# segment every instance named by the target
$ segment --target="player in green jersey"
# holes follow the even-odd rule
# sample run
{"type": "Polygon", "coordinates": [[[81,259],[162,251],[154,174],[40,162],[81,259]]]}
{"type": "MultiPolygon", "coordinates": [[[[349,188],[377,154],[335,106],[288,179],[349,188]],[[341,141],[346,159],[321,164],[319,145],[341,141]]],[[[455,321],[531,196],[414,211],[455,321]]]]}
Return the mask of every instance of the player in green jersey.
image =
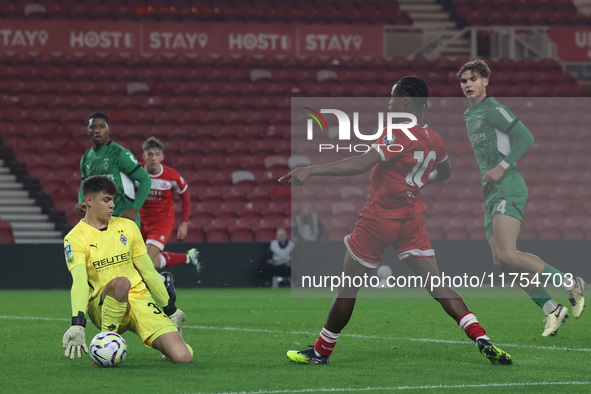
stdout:
{"type": "MultiPolygon", "coordinates": [[[[527,273],[532,280],[536,273],[542,283],[545,275],[559,276],[572,306],[573,317],[578,318],[584,309],[584,279],[566,275],[543,261],[537,256],[517,250],[516,241],[524,223],[523,218],[528,192],[525,182],[517,169],[516,162],[526,151],[534,141],[532,134],[506,106],[500,104],[493,98],[485,95],[491,72],[483,60],[474,60],[463,65],[457,74],[463,92],[470,102],[470,106],[464,113],[469,138],[477,161],[480,168],[485,198],[485,232],[493,253],[494,264],[506,273],[527,273]]],[[[568,316],[568,309],[554,300],[542,286],[531,285],[522,288],[546,314],[543,336],[555,335],[560,326],[568,316]]]]}
{"type": "MultiPolygon", "coordinates": [[[[148,174],[135,158],[132,152],[109,139],[110,125],[107,115],[97,111],[89,116],[87,130],[93,147],[85,152],[80,163],[80,168],[82,181],[93,175],[103,175],[114,181],[120,192],[115,198],[115,209],[112,216],[127,218],[135,221],[139,229],[140,223],[139,211],[149,194],[151,186],[151,180],[148,174]],[[135,181],[139,182],[137,196],[135,192],[135,181]]],[[[80,187],[78,210],[85,211],[84,198],[80,187]]]]}
{"type": "MultiPolygon", "coordinates": [[[[149,175],[136,159],[132,152],[109,139],[110,129],[110,123],[106,114],[99,112],[94,112],[89,116],[87,130],[93,147],[85,152],[80,161],[80,167],[82,183],[92,175],[103,175],[115,182],[119,192],[114,198],[114,206],[113,216],[134,220],[139,229],[141,227],[139,211],[149,194],[151,187],[151,179],[149,175]],[[139,184],[136,195],[135,191],[135,182],[139,184]]],[[[172,274],[165,272],[161,276],[171,297],[176,299],[176,295],[172,274]]],[[[86,207],[81,185],[79,192],[79,202],[76,210],[84,217],[86,207]]]]}

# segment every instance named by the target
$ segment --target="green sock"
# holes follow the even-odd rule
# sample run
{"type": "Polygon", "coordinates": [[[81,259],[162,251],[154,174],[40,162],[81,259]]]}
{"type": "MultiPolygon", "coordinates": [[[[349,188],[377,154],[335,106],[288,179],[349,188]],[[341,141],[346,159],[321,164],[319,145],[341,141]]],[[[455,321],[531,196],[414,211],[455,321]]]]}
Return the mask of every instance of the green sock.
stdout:
{"type": "MultiPolygon", "coordinates": [[[[554,275],[556,274],[560,275],[561,278],[564,279],[564,274],[560,271],[546,263],[545,265],[542,273],[546,274],[550,274],[554,275]]],[[[548,282],[549,283],[553,283],[552,278],[552,276],[548,282]]]]}
{"type": "Polygon", "coordinates": [[[552,298],[546,290],[542,287],[536,287],[534,288],[528,292],[528,294],[534,303],[543,309],[544,305],[549,301],[552,299],[552,298]]]}
{"type": "Polygon", "coordinates": [[[108,294],[103,301],[101,317],[101,331],[112,331],[116,332],[124,317],[126,312],[128,303],[126,302],[119,302],[110,296],[108,294]]]}
{"type": "MultiPolygon", "coordinates": [[[[565,274],[555,268],[551,266],[546,263],[543,272],[545,274],[551,274],[547,283],[554,286],[554,283],[559,284],[561,288],[565,291],[569,291],[573,289],[574,285],[568,286],[571,282],[565,279],[565,274]],[[555,275],[559,275],[561,279],[555,278],[555,275]]],[[[542,276],[543,280],[546,281],[547,276],[542,276]]]]}

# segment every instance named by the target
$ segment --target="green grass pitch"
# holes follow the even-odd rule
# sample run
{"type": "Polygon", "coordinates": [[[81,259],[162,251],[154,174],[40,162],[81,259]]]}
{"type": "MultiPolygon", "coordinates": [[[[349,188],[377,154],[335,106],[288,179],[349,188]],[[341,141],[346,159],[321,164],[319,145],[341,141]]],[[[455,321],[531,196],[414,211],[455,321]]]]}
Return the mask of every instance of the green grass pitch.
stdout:
{"type": "MultiPolygon", "coordinates": [[[[289,362],[285,354],[288,349],[302,350],[314,342],[324,322],[331,299],[292,299],[289,289],[180,289],[177,305],[189,316],[182,333],[195,352],[195,362],[190,365],[175,365],[159,359],[159,352],[145,347],[132,332],[123,334],[128,344],[128,357],[122,365],[113,369],[92,368],[89,356],[72,361],[64,357],[61,339],[69,324],[69,291],[0,291],[0,347],[0,391],[4,393],[100,393],[214,393],[233,392],[256,393],[370,392],[413,392],[438,393],[591,392],[591,312],[584,313],[579,320],[569,318],[555,337],[541,338],[543,313],[530,300],[522,298],[467,299],[468,304],[495,343],[513,355],[514,366],[493,366],[485,359],[452,319],[448,317],[436,301],[427,298],[407,299],[359,299],[352,319],[340,338],[329,365],[297,365],[289,362]]],[[[99,331],[89,322],[86,332],[87,343],[99,331]]]]}

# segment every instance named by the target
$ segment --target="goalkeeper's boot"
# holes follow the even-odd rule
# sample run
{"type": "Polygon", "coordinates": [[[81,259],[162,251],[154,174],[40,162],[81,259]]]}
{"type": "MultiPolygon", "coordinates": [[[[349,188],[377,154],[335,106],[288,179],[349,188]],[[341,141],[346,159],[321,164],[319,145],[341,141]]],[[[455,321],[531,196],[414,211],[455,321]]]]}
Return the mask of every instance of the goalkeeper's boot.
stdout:
{"type": "Polygon", "coordinates": [[[169,302],[173,304],[176,300],[176,291],[175,291],[173,275],[169,272],[168,271],[164,271],[159,273],[165,285],[167,292],[169,296],[169,302]]]}
{"type": "Polygon", "coordinates": [[[199,261],[199,252],[196,248],[192,248],[186,253],[188,260],[187,264],[189,264],[194,267],[197,273],[199,273],[201,269],[201,265],[199,261]]]}
{"type": "Polygon", "coordinates": [[[585,281],[582,278],[578,277],[574,279],[575,281],[575,286],[571,291],[567,291],[567,295],[570,301],[572,308],[572,313],[575,318],[579,318],[583,311],[585,305],[584,290],[585,281]]]}
{"type": "Polygon", "coordinates": [[[494,365],[500,364],[501,365],[508,365],[512,364],[512,359],[510,355],[501,349],[492,344],[489,339],[480,338],[476,340],[476,344],[480,352],[494,365]]]}
{"type": "Polygon", "coordinates": [[[559,304],[557,308],[552,312],[546,315],[544,320],[545,324],[545,328],[542,336],[544,337],[556,335],[559,328],[568,316],[568,309],[564,306],[559,304]]]}
{"type": "Polygon", "coordinates": [[[287,352],[287,356],[291,361],[302,364],[328,364],[329,357],[323,355],[317,356],[313,346],[310,346],[310,349],[301,351],[290,350],[287,352]]]}

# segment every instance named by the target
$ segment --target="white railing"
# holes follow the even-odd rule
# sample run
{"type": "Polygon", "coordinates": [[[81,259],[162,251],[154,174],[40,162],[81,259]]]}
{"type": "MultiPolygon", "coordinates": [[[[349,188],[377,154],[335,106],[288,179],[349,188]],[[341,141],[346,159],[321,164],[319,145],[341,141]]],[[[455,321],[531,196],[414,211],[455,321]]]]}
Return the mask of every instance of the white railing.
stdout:
{"type": "MultiPolygon", "coordinates": [[[[516,60],[523,58],[543,59],[548,58],[556,58],[556,46],[550,39],[548,33],[550,28],[546,26],[499,26],[495,27],[488,26],[484,27],[467,27],[461,30],[429,30],[422,33],[422,43],[406,54],[407,59],[421,56],[431,60],[445,55],[446,50],[466,46],[466,57],[475,58],[479,55],[479,32],[490,32],[490,53],[485,57],[498,58],[506,57],[516,60]]],[[[392,34],[385,28],[385,56],[389,58],[401,55],[390,51],[387,49],[395,47],[389,40],[400,40],[400,32],[392,34]]],[[[417,32],[409,33],[416,37],[417,32]]]]}

